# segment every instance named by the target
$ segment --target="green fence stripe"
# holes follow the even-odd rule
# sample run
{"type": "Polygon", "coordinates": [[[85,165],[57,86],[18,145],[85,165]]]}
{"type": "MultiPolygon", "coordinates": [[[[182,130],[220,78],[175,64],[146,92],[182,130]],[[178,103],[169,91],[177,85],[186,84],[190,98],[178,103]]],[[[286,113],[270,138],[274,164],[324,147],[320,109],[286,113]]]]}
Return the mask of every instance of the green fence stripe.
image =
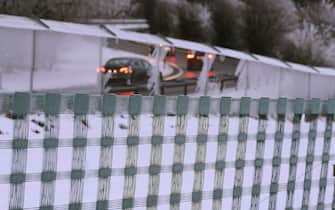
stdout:
{"type": "Polygon", "coordinates": [[[31,100],[30,94],[28,93],[27,93],[18,92],[14,94],[13,109],[14,114],[18,115],[19,116],[28,114],[30,112],[31,100]]]}
{"type": "Polygon", "coordinates": [[[240,106],[240,115],[245,116],[245,115],[249,115],[250,109],[251,99],[248,97],[243,97],[242,99],[241,97],[240,106]]]}
{"type": "Polygon", "coordinates": [[[199,105],[198,110],[200,115],[208,115],[210,110],[210,97],[208,96],[201,96],[199,100],[199,105]]]}
{"type": "MultiPolygon", "coordinates": [[[[128,144],[127,147],[126,168],[124,176],[123,197],[122,206],[127,209],[132,209],[134,206],[134,202],[133,202],[135,194],[136,184],[136,180],[138,153],[138,143],[133,144],[128,144]]],[[[135,138],[133,139],[138,139],[139,135],[140,124],[139,122],[141,111],[142,97],[139,95],[129,96],[128,113],[129,111],[129,126],[128,139],[135,138]]]]}
{"type": "Polygon", "coordinates": [[[230,109],[232,98],[230,97],[222,97],[220,101],[220,113],[225,115],[229,115],[230,111],[230,109]]]}
{"type": "MultiPolygon", "coordinates": [[[[200,111],[201,114],[198,120],[198,131],[196,152],[195,165],[201,165],[206,161],[207,141],[209,122],[209,116],[208,118],[209,109],[208,109],[200,111]]],[[[192,209],[196,210],[200,210],[201,208],[201,193],[203,189],[204,181],[204,177],[205,173],[204,170],[198,170],[195,168],[193,183],[192,202],[192,209]]],[[[206,101],[209,100],[209,97],[202,97],[203,102],[203,106],[209,106],[209,102],[206,101]]],[[[200,106],[200,101],[199,104],[200,106]]]]}
{"type": "Polygon", "coordinates": [[[165,114],[166,110],[166,96],[156,95],[158,96],[154,96],[153,101],[153,114],[156,115],[161,115],[165,114]]]}
{"type": "Polygon", "coordinates": [[[176,110],[177,115],[186,115],[188,113],[189,97],[187,96],[178,96],[177,99],[177,105],[176,109],[177,111],[176,110]]]}
{"type": "Polygon", "coordinates": [[[201,208],[202,193],[205,173],[204,172],[203,164],[206,160],[207,140],[209,123],[209,117],[208,117],[210,109],[210,97],[206,96],[199,97],[199,105],[198,109],[200,116],[198,120],[198,134],[197,139],[196,158],[195,163],[193,184],[192,201],[192,209],[196,210],[200,210],[201,208]]]}
{"type": "MultiPolygon", "coordinates": [[[[333,126],[333,122],[334,116],[332,115],[328,115],[326,121],[326,126],[324,132],[325,133],[329,133],[329,135],[324,135],[324,141],[322,155],[323,156],[322,161],[321,169],[320,173],[319,188],[318,200],[318,204],[324,203],[325,200],[326,190],[327,185],[323,185],[321,184],[322,180],[327,180],[328,170],[327,170],[329,166],[329,154],[331,146],[333,126]]],[[[335,204],[335,200],[333,196],[333,204],[335,204]]]]}
{"type": "Polygon", "coordinates": [[[140,95],[134,95],[129,97],[128,107],[128,111],[130,115],[136,115],[141,113],[142,100],[142,96],[140,95]]]}
{"type": "Polygon", "coordinates": [[[46,208],[53,205],[53,202],[55,198],[55,185],[57,170],[57,160],[58,144],[59,132],[60,124],[58,114],[60,109],[61,97],[59,94],[47,94],[45,97],[45,107],[44,107],[46,114],[45,125],[44,140],[43,145],[44,149],[43,160],[43,165],[42,182],[41,189],[40,204],[42,208],[46,208]],[[48,176],[43,178],[43,173],[48,176]]]}
{"type": "Polygon", "coordinates": [[[59,94],[51,93],[53,94],[48,93],[50,94],[46,94],[45,98],[45,102],[44,111],[46,114],[55,115],[59,114],[60,113],[61,99],[61,95],[59,94]]]}
{"type": "Polygon", "coordinates": [[[246,104],[244,110],[242,109],[240,114],[239,125],[238,131],[240,138],[237,145],[236,152],[235,175],[234,179],[233,196],[233,200],[232,209],[235,210],[239,210],[241,207],[242,191],[243,183],[244,171],[244,167],[246,151],[246,146],[247,142],[248,134],[249,116],[248,118],[247,114],[249,110],[250,100],[249,98],[244,98],[244,100],[241,100],[241,104],[244,103],[246,104]]]}
{"type": "Polygon", "coordinates": [[[287,190],[286,204],[286,208],[293,208],[293,200],[295,191],[295,187],[297,168],[297,160],[299,148],[300,139],[301,115],[303,113],[304,101],[301,99],[297,99],[293,101],[293,110],[295,114],[293,121],[292,138],[291,142],[292,141],[291,145],[289,171],[287,190]]]}
{"type": "Polygon", "coordinates": [[[285,98],[279,98],[277,101],[277,114],[280,115],[285,115],[286,113],[287,103],[287,99],[285,98]]]}
{"type": "MultiPolygon", "coordinates": [[[[251,204],[250,209],[253,210],[257,210],[259,209],[260,199],[260,187],[262,183],[262,176],[263,168],[264,156],[265,142],[266,136],[267,120],[265,119],[259,119],[258,123],[257,136],[256,150],[255,159],[255,168],[253,182],[252,195],[251,200],[251,204]]],[[[268,100],[264,99],[263,103],[268,106],[268,100]]],[[[262,112],[261,116],[263,116],[267,114],[267,112],[263,112],[262,112]]],[[[261,101],[259,101],[260,105],[261,107],[261,101]]]]}
{"type": "Polygon", "coordinates": [[[184,163],[185,149],[185,143],[187,126],[188,98],[187,96],[178,96],[176,105],[177,113],[175,131],[175,138],[173,158],[173,164],[171,184],[171,191],[170,200],[171,210],[179,210],[180,206],[180,196],[182,188],[183,178],[183,174],[182,172],[184,163]]]}
{"type": "Polygon", "coordinates": [[[117,99],[115,95],[104,95],[102,99],[102,113],[106,115],[111,115],[115,113],[116,107],[116,101],[117,99]]]}
{"type": "Polygon", "coordinates": [[[159,196],[160,178],[160,172],[161,164],[163,153],[163,147],[162,142],[164,134],[165,115],[159,115],[165,112],[165,96],[158,96],[153,98],[156,102],[155,106],[162,106],[158,110],[154,111],[154,115],[152,125],[152,139],[151,154],[149,170],[148,191],[148,195],[147,204],[148,210],[157,210],[157,199],[152,199],[159,196]]]}
{"type": "Polygon", "coordinates": [[[307,108],[305,112],[306,114],[315,115],[319,115],[320,113],[320,103],[321,105],[320,99],[312,99],[308,101],[307,104],[307,108]]]}
{"type": "Polygon", "coordinates": [[[258,110],[258,114],[262,116],[266,116],[268,114],[269,108],[269,98],[261,98],[259,101],[258,110]]]}
{"type": "MultiPolygon", "coordinates": [[[[219,129],[218,142],[216,156],[215,172],[214,183],[213,205],[213,209],[217,210],[221,210],[222,208],[222,197],[223,197],[222,193],[224,185],[225,166],[225,162],[227,151],[227,138],[229,131],[229,108],[227,114],[222,114],[222,111],[221,113],[219,125],[219,129]]],[[[222,103],[222,98],[221,101],[222,103]]]]}
{"type": "Polygon", "coordinates": [[[74,113],[77,114],[87,114],[89,109],[89,95],[87,94],[77,94],[75,95],[74,108],[74,113]]]}
{"type": "Polygon", "coordinates": [[[335,99],[329,99],[326,103],[326,113],[329,114],[335,114],[335,99]]]}
{"type": "MultiPolygon", "coordinates": [[[[307,153],[306,160],[305,173],[304,182],[303,193],[302,206],[307,208],[308,209],[310,199],[311,187],[310,181],[312,178],[312,171],[314,155],[316,137],[317,129],[317,123],[318,119],[316,118],[310,122],[309,129],[309,134],[310,134],[308,138],[307,153]]],[[[309,101],[309,106],[312,106],[310,112],[311,114],[318,113],[319,113],[319,101],[315,101],[311,100],[313,101],[309,101]]]]}
{"type": "Polygon", "coordinates": [[[103,108],[102,106],[103,113],[102,121],[101,138],[101,142],[99,162],[99,172],[98,189],[98,193],[97,198],[98,202],[95,210],[105,210],[109,209],[109,204],[107,201],[109,200],[110,196],[111,185],[110,185],[113,160],[113,150],[114,124],[114,114],[116,106],[116,95],[103,95],[103,108]]]}
{"type": "Polygon", "coordinates": [[[16,147],[12,148],[12,156],[10,180],[11,181],[10,185],[9,202],[9,209],[23,209],[24,205],[25,187],[25,179],[27,163],[27,150],[25,146],[28,140],[29,134],[29,118],[28,114],[30,110],[30,94],[26,93],[14,93],[13,108],[14,113],[20,117],[14,118],[13,135],[13,142],[15,142],[16,147]]]}
{"type": "Polygon", "coordinates": [[[85,182],[84,177],[85,173],[86,157],[87,135],[89,124],[88,118],[86,114],[88,113],[89,105],[89,95],[85,94],[76,94],[74,102],[74,111],[75,115],[74,117],[73,140],[72,165],[71,183],[70,194],[70,203],[69,207],[70,209],[72,204],[82,203],[83,198],[84,184],[85,182]]]}
{"type": "Polygon", "coordinates": [[[299,98],[292,100],[292,104],[293,108],[292,106],[293,109],[292,110],[294,114],[300,115],[304,113],[304,100],[300,98],[299,98]]]}

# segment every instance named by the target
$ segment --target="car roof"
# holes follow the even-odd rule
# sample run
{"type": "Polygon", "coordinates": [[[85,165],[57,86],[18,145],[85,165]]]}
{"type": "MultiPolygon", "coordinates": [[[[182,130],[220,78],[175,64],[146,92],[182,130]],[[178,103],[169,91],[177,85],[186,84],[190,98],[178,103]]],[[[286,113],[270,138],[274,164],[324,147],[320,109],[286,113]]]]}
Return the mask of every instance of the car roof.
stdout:
{"type": "Polygon", "coordinates": [[[146,59],[138,57],[115,57],[110,59],[107,61],[118,60],[141,60],[148,61],[146,59]]]}
{"type": "Polygon", "coordinates": [[[115,58],[112,58],[108,60],[105,64],[105,66],[117,66],[130,65],[132,62],[137,61],[143,61],[149,63],[151,65],[150,61],[147,60],[143,58],[129,57],[119,57],[115,58]],[[112,62],[116,62],[117,61],[123,61],[123,63],[121,64],[114,63],[112,62]]]}

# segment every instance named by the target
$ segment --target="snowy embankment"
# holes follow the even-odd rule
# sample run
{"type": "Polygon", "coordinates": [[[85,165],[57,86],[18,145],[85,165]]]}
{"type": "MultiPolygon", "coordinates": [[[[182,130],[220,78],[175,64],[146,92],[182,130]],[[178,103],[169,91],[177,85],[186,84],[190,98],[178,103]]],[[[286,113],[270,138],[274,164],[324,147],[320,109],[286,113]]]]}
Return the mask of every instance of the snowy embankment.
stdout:
{"type": "MultiPolygon", "coordinates": [[[[9,115],[0,115],[0,148],[1,154],[0,175],[0,209],[8,209],[9,185],[6,178],[11,173],[12,152],[9,146],[13,137],[13,121],[9,115]]],[[[43,160],[43,149],[38,146],[43,141],[44,133],[44,113],[30,115],[29,144],[33,146],[28,149],[27,166],[28,176],[41,172],[43,160]]],[[[60,147],[58,151],[57,172],[70,172],[72,159],[73,115],[63,113],[60,117],[60,147]]],[[[267,121],[267,138],[265,142],[265,148],[262,184],[265,188],[262,192],[260,199],[260,209],[268,209],[269,195],[269,187],[271,180],[273,151],[274,147],[274,135],[276,128],[276,122],[273,118],[267,121]]],[[[99,157],[100,153],[99,140],[101,133],[101,115],[89,115],[87,124],[88,130],[88,142],[86,164],[86,174],[92,174],[99,166],[99,157]]],[[[113,150],[113,170],[122,170],[125,166],[127,150],[126,139],[128,132],[128,116],[120,114],[115,116],[114,133],[116,140],[113,150]]],[[[232,191],[234,182],[238,127],[239,127],[239,118],[231,117],[229,123],[229,137],[227,146],[226,165],[224,184],[224,190],[232,191]]],[[[305,171],[309,124],[302,119],[301,127],[302,135],[300,141],[296,181],[297,185],[295,192],[294,203],[295,208],[301,208],[302,194],[305,171]]],[[[256,148],[257,119],[250,118],[248,130],[249,135],[246,150],[246,166],[244,170],[243,188],[252,187],[254,174],[254,164],[256,148]]],[[[315,156],[312,173],[313,178],[310,205],[316,206],[317,200],[318,188],[321,166],[321,157],[323,146],[323,133],[325,129],[325,119],[321,118],[318,121],[317,136],[314,155],[315,156]]],[[[151,149],[150,138],[152,134],[152,115],[142,114],[140,120],[140,135],[144,143],[139,146],[138,167],[148,167],[150,163],[150,153],[151,149]]],[[[162,166],[171,166],[173,162],[173,155],[174,149],[173,139],[176,132],[176,116],[166,116],[165,121],[164,132],[166,144],[163,145],[162,166]]],[[[285,124],[285,136],[283,144],[281,170],[279,183],[286,186],[288,178],[291,137],[293,126],[288,120],[285,124]]],[[[209,115],[209,124],[206,158],[206,163],[215,163],[217,148],[216,136],[218,133],[219,115],[209,115]]],[[[39,207],[40,181],[37,176],[37,180],[26,182],[25,208],[39,207]]],[[[55,205],[68,204],[70,192],[70,180],[59,178],[56,183],[55,205]]],[[[92,176],[85,179],[83,202],[95,202],[97,193],[97,176],[92,176]]],[[[124,178],[121,174],[111,177],[111,189],[110,200],[117,200],[122,199],[124,183],[124,178]]],[[[137,175],[135,198],[147,196],[148,182],[148,173],[137,175]]],[[[170,195],[172,171],[161,173],[159,195],[170,195]]],[[[182,193],[192,192],[194,172],[192,166],[183,172],[183,180],[182,193]]],[[[197,136],[198,120],[197,116],[189,116],[187,127],[187,136],[193,139],[197,136]]],[[[184,164],[195,164],[196,143],[187,143],[184,164]]],[[[214,167],[205,171],[204,191],[210,191],[214,189],[214,167]]],[[[277,209],[285,209],[286,188],[282,188],[278,195],[277,209]]],[[[335,142],[332,140],[330,151],[330,164],[328,170],[328,177],[332,176],[331,164],[334,160],[335,148],[335,142]]],[[[331,203],[334,184],[329,184],[326,191],[325,204],[331,203]]],[[[242,209],[249,209],[251,197],[249,192],[248,196],[242,196],[242,209]]],[[[231,194],[223,197],[224,209],[230,209],[232,202],[231,194]]],[[[212,209],[212,199],[202,201],[202,209],[212,209]]],[[[191,202],[181,203],[181,209],[191,209],[191,202]]],[[[169,205],[161,205],[158,209],[169,209],[169,205]]],[[[135,209],[146,209],[144,207],[135,209]]]]}

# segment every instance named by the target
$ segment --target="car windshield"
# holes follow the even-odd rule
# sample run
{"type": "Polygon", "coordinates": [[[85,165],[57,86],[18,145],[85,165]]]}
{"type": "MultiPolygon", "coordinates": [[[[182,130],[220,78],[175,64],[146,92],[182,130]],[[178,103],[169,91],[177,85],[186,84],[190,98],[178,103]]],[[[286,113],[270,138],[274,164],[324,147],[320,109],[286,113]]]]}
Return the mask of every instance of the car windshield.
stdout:
{"type": "Polygon", "coordinates": [[[110,67],[114,67],[127,66],[129,65],[130,60],[125,58],[119,58],[117,59],[113,59],[109,60],[106,64],[106,66],[110,67]]]}
{"type": "Polygon", "coordinates": [[[204,56],[205,54],[206,53],[200,52],[196,52],[196,56],[204,56]]]}

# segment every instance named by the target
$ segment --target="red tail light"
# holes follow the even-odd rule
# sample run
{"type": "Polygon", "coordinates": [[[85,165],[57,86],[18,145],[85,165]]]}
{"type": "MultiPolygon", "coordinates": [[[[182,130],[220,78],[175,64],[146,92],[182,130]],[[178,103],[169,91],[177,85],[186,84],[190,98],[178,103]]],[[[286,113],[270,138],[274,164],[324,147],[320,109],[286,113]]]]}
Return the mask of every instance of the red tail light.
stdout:
{"type": "Polygon", "coordinates": [[[130,96],[135,94],[134,91],[128,91],[126,92],[119,92],[118,95],[123,96],[130,96]]]}
{"type": "Polygon", "coordinates": [[[208,72],[208,77],[210,77],[215,76],[215,72],[211,71],[208,72]]]}
{"type": "Polygon", "coordinates": [[[97,73],[105,73],[106,71],[107,70],[103,67],[98,68],[96,69],[97,73]]]}

